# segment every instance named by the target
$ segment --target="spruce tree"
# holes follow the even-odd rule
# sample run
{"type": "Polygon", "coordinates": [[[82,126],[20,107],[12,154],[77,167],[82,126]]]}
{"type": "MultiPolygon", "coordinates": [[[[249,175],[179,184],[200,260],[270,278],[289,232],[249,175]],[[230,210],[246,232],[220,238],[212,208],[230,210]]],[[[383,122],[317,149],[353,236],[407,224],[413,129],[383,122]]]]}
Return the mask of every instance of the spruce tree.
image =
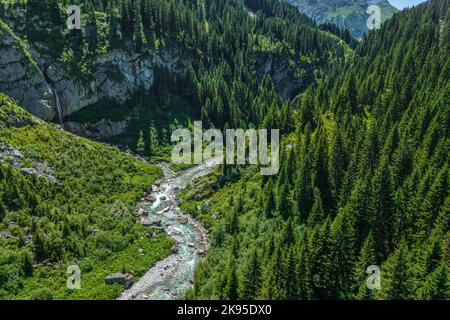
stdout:
{"type": "Polygon", "coordinates": [[[141,4],[139,0],[134,2],[134,8],[133,12],[134,20],[133,33],[134,45],[135,51],[138,53],[142,53],[144,46],[146,42],[145,36],[143,30],[142,20],[141,9],[141,4]]]}
{"type": "Polygon", "coordinates": [[[115,13],[115,9],[113,3],[109,1],[107,11],[107,18],[109,26],[109,43],[111,48],[118,48],[120,44],[120,40],[119,23],[115,13]]]}
{"type": "Polygon", "coordinates": [[[381,290],[377,293],[377,297],[384,300],[402,300],[411,299],[412,292],[411,291],[411,282],[413,278],[411,271],[411,264],[406,245],[403,242],[398,249],[389,257],[386,263],[382,265],[381,270],[382,273],[381,278],[381,290]]]}
{"type": "Polygon", "coordinates": [[[20,255],[20,261],[21,269],[25,276],[28,277],[32,276],[33,272],[33,263],[31,255],[28,251],[22,251],[20,255]]]}
{"type": "Polygon", "coordinates": [[[325,214],[323,208],[322,201],[319,190],[317,188],[316,190],[316,197],[313,204],[310,215],[309,216],[307,222],[308,226],[313,227],[317,226],[323,222],[325,218],[325,214]]]}
{"type": "Polygon", "coordinates": [[[346,211],[340,211],[332,225],[331,230],[331,236],[333,244],[333,258],[335,270],[334,291],[335,298],[349,298],[349,293],[351,292],[351,288],[354,283],[353,274],[356,252],[356,233],[352,221],[352,217],[348,215],[346,211]]]}
{"type": "Polygon", "coordinates": [[[448,300],[450,297],[449,274],[449,270],[448,266],[446,262],[442,262],[436,269],[436,270],[429,275],[426,279],[424,284],[418,291],[418,299],[425,300],[448,300]]]}
{"type": "Polygon", "coordinates": [[[236,267],[234,259],[234,257],[232,257],[230,263],[230,264],[226,272],[226,279],[224,291],[224,295],[225,299],[230,300],[238,300],[239,298],[239,286],[238,279],[236,271],[236,267]]]}
{"type": "Polygon", "coordinates": [[[132,34],[133,27],[131,21],[130,3],[129,0],[120,0],[120,12],[121,18],[120,23],[121,29],[122,39],[124,42],[129,39],[131,38],[132,34]]]}
{"type": "Polygon", "coordinates": [[[373,237],[370,232],[367,237],[364,241],[357,261],[355,266],[353,280],[354,278],[354,291],[358,300],[366,300],[373,299],[375,291],[369,289],[367,285],[368,276],[367,271],[369,267],[378,265],[378,262],[375,245],[373,237]]]}
{"type": "Polygon", "coordinates": [[[273,190],[273,185],[272,180],[269,180],[266,185],[262,194],[263,198],[263,211],[265,214],[267,218],[271,218],[274,214],[276,211],[276,202],[273,190]]]}
{"type": "Polygon", "coordinates": [[[145,148],[146,144],[145,143],[143,131],[141,130],[139,133],[138,141],[137,142],[136,147],[136,151],[139,153],[143,154],[145,152],[145,148]]]}
{"type": "Polygon", "coordinates": [[[5,207],[1,201],[0,204],[0,224],[6,216],[6,214],[7,212],[5,207]]]}
{"type": "Polygon", "coordinates": [[[97,19],[95,10],[94,5],[93,5],[91,0],[87,0],[85,3],[86,21],[87,19],[86,30],[86,34],[87,34],[86,38],[88,46],[89,53],[92,55],[96,54],[98,43],[98,30],[97,19]]]}
{"type": "Polygon", "coordinates": [[[250,257],[246,265],[246,268],[244,272],[240,298],[246,300],[252,300],[257,299],[259,295],[259,291],[261,283],[261,275],[260,264],[258,255],[256,247],[254,248],[250,257]]]}

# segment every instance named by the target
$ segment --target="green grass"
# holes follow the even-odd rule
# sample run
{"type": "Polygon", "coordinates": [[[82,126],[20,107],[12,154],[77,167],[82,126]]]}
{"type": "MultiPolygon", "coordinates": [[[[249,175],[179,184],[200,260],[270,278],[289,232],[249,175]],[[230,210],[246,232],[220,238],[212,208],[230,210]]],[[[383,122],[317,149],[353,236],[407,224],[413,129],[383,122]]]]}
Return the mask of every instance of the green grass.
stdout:
{"type": "Polygon", "coordinates": [[[20,151],[24,156],[21,164],[27,167],[44,161],[52,170],[59,184],[52,183],[43,178],[26,175],[7,164],[0,164],[0,206],[7,209],[3,218],[0,211],[0,231],[13,235],[16,239],[0,240],[0,298],[23,299],[33,298],[78,299],[114,299],[121,290],[119,286],[107,286],[103,284],[104,276],[110,273],[119,272],[124,268],[134,271],[136,276],[141,275],[156,262],[171,254],[172,241],[164,233],[153,239],[146,238],[147,230],[140,225],[138,218],[133,215],[135,203],[154,182],[162,176],[162,170],[158,167],[135,159],[106,144],[93,142],[58,129],[56,125],[44,123],[21,108],[11,99],[0,93],[0,145],[7,145],[20,151]],[[71,292],[65,289],[66,267],[75,262],[88,267],[83,274],[81,291],[71,292]],[[31,276],[24,275],[22,253],[33,253],[32,263],[41,265],[34,268],[31,276]],[[129,211],[130,215],[117,216],[114,212],[123,204],[129,211]],[[36,235],[43,236],[42,244],[37,248],[36,235]],[[25,245],[20,239],[31,234],[30,240],[25,245]],[[144,249],[145,255],[138,255],[139,248],[144,249]],[[49,267],[44,260],[50,261],[54,266],[49,267]]]}
{"type": "Polygon", "coordinates": [[[43,288],[47,288],[51,293],[51,298],[57,300],[107,300],[117,298],[124,289],[120,284],[110,285],[105,284],[104,278],[111,273],[122,272],[123,268],[128,272],[133,272],[135,281],[149,269],[158,261],[163,259],[171,253],[172,242],[166,240],[166,236],[162,234],[152,239],[146,238],[143,234],[142,238],[130,245],[124,250],[114,255],[109,256],[105,259],[95,258],[92,260],[86,259],[73,262],[73,263],[81,266],[81,289],[68,290],[67,285],[67,280],[70,275],[66,273],[67,267],[72,264],[65,264],[57,268],[42,267],[35,271],[35,276],[26,280],[23,288],[20,293],[12,298],[17,299],[32,299],[36,293],[43,288]],[[92,267],[92,270],[85,272],[82,267],[85,266],[92,267]],[[143,253],[139,255],[139,249],[144,249],[143,253]]]}
{"type": "Polygon", "coordinates": [[[342,16],[346,17],[352,14],[364,14],[364,13],[360,6],[356,5],[351,5],[353,6],[347,6],[336,9],[338,10],[328,12],[327,14],[328,18],[333,18],[338,16],[342,16]]]}
{"type": "Polygon", "coordinates": [[[328,31],[320,30],[319,31],[320,33],[326,36],[335,41],[343,48],[344,52],[344,56],[346,61],[354,57],[354,50],[343,40],[336,35],[335,35],[328,31]]]}

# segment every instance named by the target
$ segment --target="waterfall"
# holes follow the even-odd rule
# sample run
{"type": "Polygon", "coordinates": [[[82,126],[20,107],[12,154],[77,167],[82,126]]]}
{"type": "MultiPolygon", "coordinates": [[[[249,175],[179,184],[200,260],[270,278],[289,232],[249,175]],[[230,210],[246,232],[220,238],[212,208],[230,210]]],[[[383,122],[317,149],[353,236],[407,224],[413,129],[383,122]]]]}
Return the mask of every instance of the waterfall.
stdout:
{"type": "Polygon", "coordinates": [[[58,117],[60,125],[63,128],[61,129],[66,129],[64,128],[63,117],[62,110],[60,101],[59,96],[55,88],[52,88],[54,94],[55,100],[56,110],[58,114],[58,117]]]}
{"type": "Polygon", "coordinates": [[[63,121],[63,114],[59,96],[54,86],[52,81],[49,78],[45,69],[45,72],[42,71],[40,66],[36,64],[36,66],[39,72],[45,80],[53,94],[55,105],[55,109],[57,113],[60,126],[65,130],[64,124],[63,121]]]}

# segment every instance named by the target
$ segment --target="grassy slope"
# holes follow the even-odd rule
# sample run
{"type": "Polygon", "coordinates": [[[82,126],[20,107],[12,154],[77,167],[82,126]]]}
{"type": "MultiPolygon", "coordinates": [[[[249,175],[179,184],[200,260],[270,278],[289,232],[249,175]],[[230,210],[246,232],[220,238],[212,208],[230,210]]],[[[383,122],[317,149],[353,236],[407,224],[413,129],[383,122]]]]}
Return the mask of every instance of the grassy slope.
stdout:
{"type": "MultiPolygon", "coordinates": [[[[0,223],[0,231],[7,232],[15,236],[33,234],[32,224],[43,226],[49,241],[60,241],[64,248],[69,245],[61,230],[66,221],[85,221],[87,232],[79,234],[75,241],[83,249],[81,254],[74,254],[68,250],[59,259],[49,258],[57,267],[50,267],[44,264],[34,268],[32,277],[25,277],[20,274],[11,276],[15,268],[15,253],[25,249],[35,253],[32,241],[20,249],[16,239],[0,239],[0,276],[3,282],[0,286],[0,297],[9,298],[26,298],[51,296],[58,299],[73,298],[107,299],[115,298],[121,290],[121,286],[105,286],[103,278],[109,273],[122,271],[123,268],[134,271],[136,276],[146,271],[149,267],[169,254],[173,243],[163,233],[150,240],[145,235],[148,231],[138,224],[135,217],[117,217],[109,212],[117,201],[124,203],[131,211],[135,202],[143,193],[161,174],[160,168],[143,163],[120,153],[117,149],[69,134],[32,116],[17,106],[15,102],[0,93],[0,145],[8,145],[19,150],[24,154],[27,163],[46,162],[54,171],[60,185],[45,184],[40,177],[36,182],[15,169],[11,183],[19,188],[25,183],[30,190],[20,190],[21,193],[34,193],[43,207],[60,209],[57,213],[46,212],[41,216],[30,216],[30,211],[25,208],[7,208],[6,216],[0,223]],[[82,270],[81,289],[73,292],[66,289],[66,267],[74,263],[79,264],[82,270]],[[137,253],[140,248],[144,249],[144,255],[137,253]],[[38,187],[43,184],[47,187],[45,191],[38,187]],[[91,232],[96,229],[100,230],[96,235],[91,232]],[[42,294],[43,290],[51,291],[42,294]]],[[[0,204],[4,191],[0,189],[0,204]]]]}

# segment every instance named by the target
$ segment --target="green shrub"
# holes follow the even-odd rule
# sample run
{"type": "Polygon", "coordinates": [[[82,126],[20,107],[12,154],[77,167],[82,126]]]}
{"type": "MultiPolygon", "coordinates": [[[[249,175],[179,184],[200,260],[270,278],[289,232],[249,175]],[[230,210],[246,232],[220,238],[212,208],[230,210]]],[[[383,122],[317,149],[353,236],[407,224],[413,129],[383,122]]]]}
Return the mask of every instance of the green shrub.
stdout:
{"type": "Polygon", "coordinates": [[[52,291],[46,288],[41,288],[43,289],[38,289],[33,291],[31,294],[31,299],[34,300],[53,300],[53,296],[52,291]]]}

